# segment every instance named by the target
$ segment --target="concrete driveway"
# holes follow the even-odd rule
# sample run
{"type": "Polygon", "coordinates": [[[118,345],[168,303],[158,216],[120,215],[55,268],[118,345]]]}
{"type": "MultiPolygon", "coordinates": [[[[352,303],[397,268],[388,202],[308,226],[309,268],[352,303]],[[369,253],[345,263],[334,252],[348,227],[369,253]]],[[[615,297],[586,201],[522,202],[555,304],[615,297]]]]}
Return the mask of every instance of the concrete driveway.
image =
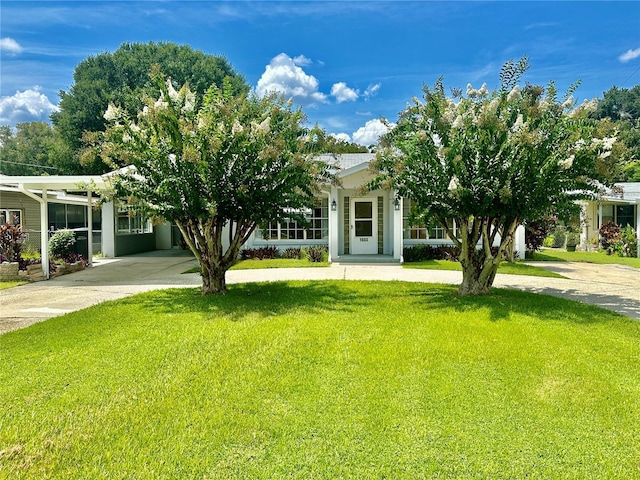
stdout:
{"type": "MultiPolygon", "coordinates": [[[[155,252],[112,259],[98,259],[93,268],[47,281],[34,283],[0,291],[0,333],[22,328],[58,315],[88,307],[104,301],[116,299],[150,290],[181,287],[196,287],[200,285],[200,275],[182,273],[197,263],[188,252],[174,251],[155,252]]],[[[563,274],[568,279],[562,279],[509,275],[497,275],[494,286],[548,294],[600,306],[640,320],[640,270],[622,266],[561,262],[536,262],[535,265],[563,274]]],[[[325,268],[242,270],[230,271],[227,275],[227,284],[262,281],[347,279],[345,280],[392,280],[457,284],[461,282],[461,272],[449,271],[405,269],[398,265],[342,265],[325,268]]]]}

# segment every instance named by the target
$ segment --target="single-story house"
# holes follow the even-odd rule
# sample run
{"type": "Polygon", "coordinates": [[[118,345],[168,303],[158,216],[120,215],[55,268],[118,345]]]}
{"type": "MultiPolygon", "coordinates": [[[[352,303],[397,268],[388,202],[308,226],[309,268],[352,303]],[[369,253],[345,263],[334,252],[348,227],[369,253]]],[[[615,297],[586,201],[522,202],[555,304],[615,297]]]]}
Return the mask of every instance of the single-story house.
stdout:
{"type": "MultiPolygon", "coordinates": [[[[582,227],[581,244],[585,249],[597,241],[601,225],[609,221],[614,222],[622,227],[630,226],[635,229],[640,244],[640,182],[617,183],[611,188],[604,188],[602,194],[596,199],[582,202],[581,223],[582,227]]],[[[640,258],[640,248],[637,254],[640,258]]]]}
{"type": "MultiPolygon", "coordinates": [[[[299,225],[295,220],[270,224],[254,232],[244,248],[274,246],[281,250],[291,247],[319,245],[328,247],[330,261],[341,261],[358,256],[373,256],[393,262],[402,262],[403,247],[419,244],[443,245],[452,243],[440,226],[409,225],[410,201],[400,198],[395,191],[381,190],[363,193],[362,188],[371,178],[370,163],[374,157],[370,152],[357,154],[323,155],[319,157],[334,167],[339,181],[336,185],[326,185],[317,199],[317,205],[307,212],[308,226],[299,225]]],[[[16,215],[30,236],[30,242],[39,242],[42,251],[46,253],[48,236],[42,236],[40,232],[65,227],[86,230],[87,237],[95,239],[89,245],[88,256],[100,250],[107,258],[159,249],[171,249],[179,244],[180,232],[170,224],[152,225],[149,220],[133,214],[125,206],[110,202],[102,204],[100,215],[95,212],[96,199],[95,193],[109,187],[109,174],[101,176],[62,176],[24,177],[0,175],[0,184],[3,188],[0,200],[0,210],[8,218],[16,215]],[[84,205],[83,213],[74,211],[78,222],[69,222],[69,207],[60,207],[51,205],[84,205]],[[52,211],[55,219],[65,218],[66,223],[51,220],[52,211]]],[[[519,227],[516,236],[515,250],[523,257],[525,249],[523,228],[519,227]]]]}
{"type": "MultiPolygon", "coordinates": [[[[317,206],[308,212],[310,227],[304,228],[293,221],[270,224],[265,231],[256,230],[244,248],[267,246],[275,246],[281,250],[291,247],[323,245],[328,248],[330,261],[340,261],[352,256],[367,255],[387,256],[390,261],[402,262],[403,247],[419,244],[444,245],[453,243],[441,226],[411,225],[408,219],[411,208],[410,201],[399,197],[395,191],[381,190],[362,193],[362,186],[372,179],[370,164],[375,155],[370,153],[320,155],[321,160],[335,166],[339,185],[327,185],[318,199],[317,206]]],[[[516,236],[515,249],[523,259],[525,248],[523,227],[519,227],[516,236]]]]}

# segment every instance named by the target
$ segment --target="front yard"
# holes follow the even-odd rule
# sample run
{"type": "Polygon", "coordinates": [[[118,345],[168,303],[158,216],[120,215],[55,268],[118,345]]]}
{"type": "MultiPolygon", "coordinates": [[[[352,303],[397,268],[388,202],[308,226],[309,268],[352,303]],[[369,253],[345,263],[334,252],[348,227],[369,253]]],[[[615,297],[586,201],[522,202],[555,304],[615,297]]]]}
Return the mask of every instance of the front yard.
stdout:
{"type": "Polygon", "coordinates": [[[458,297],[454,286],[383,282],[328,281],[233,285],[224,297],[201,297],[195,289],[158,291],[107,303],[0,336],[0,478],[25,479],[56,478],[217,478],[396,478],[637,478],[640,472],[640,322],[594,307],[546,296],[501,290],[486,298],[458,297]]]}

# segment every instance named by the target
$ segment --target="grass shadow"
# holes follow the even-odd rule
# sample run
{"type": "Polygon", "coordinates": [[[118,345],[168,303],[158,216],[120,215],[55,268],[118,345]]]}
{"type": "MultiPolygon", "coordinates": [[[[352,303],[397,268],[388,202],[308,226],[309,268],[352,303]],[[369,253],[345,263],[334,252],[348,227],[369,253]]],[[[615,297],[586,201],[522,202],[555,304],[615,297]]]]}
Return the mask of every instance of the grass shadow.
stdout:
{"type": "Polygon", "coordinates": [[[517,315],[535,316],[543,321],[556,321],[569,322],[577,324],[593,324],[610,322],[624,318],[621,314],[606,309],[572,300],[541,293],[535,293],[509,289],[493,288],[491,295],[473,296],[460,296],[457,292],[457,287],[448,285],[435,285],[431,284],[428,289],[416,295],[416,304],[422,308],[437,309],[453,309],[461,313],[466,313],[479,310],[488,310],[490,321],[509,321],[517,315]]]}
{"type": "Polygon", "coordinates": [[[223,295],[201,295],[199,290],[189,289],[170,289],[151,292],[126,299],[120,301],[141,304],[150,311],[165,314],[198,313],[208,317],[218,317],[223,316],[237,322],[250,315],[255,314],[266,317],[281,315],[297,311],[306,313],[351,312],[366,304],[367,298],[348,288],[337,288],[335,282],[310,281],[289,281],[282,282],[248,283],[230,285],[227,293],[223,295]]]}

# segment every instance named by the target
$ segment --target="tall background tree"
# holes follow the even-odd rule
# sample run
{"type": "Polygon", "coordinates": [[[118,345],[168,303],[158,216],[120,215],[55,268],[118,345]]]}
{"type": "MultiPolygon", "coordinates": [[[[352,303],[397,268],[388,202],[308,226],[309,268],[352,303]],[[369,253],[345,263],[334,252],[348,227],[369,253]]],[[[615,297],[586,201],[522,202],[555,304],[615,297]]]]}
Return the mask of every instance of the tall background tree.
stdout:
{"type": "Polygon", "coordinates": [[[225,78],[234,93],[248,92],[249,88],[243,77],[234,70],[224,57],[209,55],[185,45],[151,42],[147,44],[125,43],[113,53],[104,53],[89,57],[77,65],[74,72],[74,83],[69,90],[60,92],[59,111],[53,113],[51,119],[63,145],[68,160],[64,165],[62,157],[58,161],[68,173],[104,173],[109,167],[98,157],[80,154],[84,149],[93,132],[103,132],[107,126],[103,116],[110,103],[119,107],[129,114],[134,115],[142,108],[144,95],[156,94],[157,88],[149,75],[152,65],[159,65],[163,72],[177,85],[188,84],[192,92],[197,93],[199,100],[211,85],[221,86],[225,78]]]}
{"type": "Polygon", "coordinates": [[[319,185],[329,179],[326,164],[312,160],[306,147],[308,132],[302,125],[305,119],[301,110],[292,110],[291,105],[280,98],[272,96],[261,98],[238,92],[231,83],[225,81],[222,90],[214,84],[202,98],[185,86],[179,91],[175,90],[171,81],[156,73],[155,78],[160,88],[160,97],[146,97],[144,108],[134,117],[112,103],[104,114],[110,125],[94,149],[112,166],[133,166],[115,178],[117,193],[136,201],[133,207],[147,214],[175,222],[200,264],[203,294],[222,293],[226,291],[225,274],[237,258],[240,249],[258,225],[302,214],[303,209],[312,207],[319,185]]]}
{"type": "Polygon", "coordinates": [[[546,89],[530,84],[520,89],[518,81],[529,66],[524,56],[520,61],[506,63],[500,75],[501,89],[489,93],[484,84],[479,90],[468,85],[465,97],[459,90],[454,98],[447,98],[442,80],[432,88],[424,87],[423,101],[416,98],[400,115],[396,127],[382,138],[376,162],[380,175],[370,186],[386,185],[397,189],[400,195],[412,201],[415,216],[429,223],[437,222],[460,249],[463,278],[459,291],[461,295],[489,293],[499,264],[512,246],[515,229],[520,223],[539,219],[560,209],[569,209],[574,200],[597,190],[600,168],[598,164],[609,159],[615,138],[596,138],[598,122],[586,118],[596,104],[589,102],[576,109],[570,96],[573,87],[560,102],[553,82],[546,89]]]}
{"type": "Polygon", "coordinates": [[[613,174],[616,180],[634,182],[640,182],[640,84],[629,89],[619,88],[615,86],[603,93],[603,97],[598,103],[598,107],[592,116],[602,121],[601,130],[617,131],[619,153],[617,157],[621,160],[614,166],[613,174]]]}
{"type": "Polygon", "coordinates": [[[5,126],[0,126],[0,173],[7,175],[49,175],[58,173],[55,156],[57,145],[53,128],[48,123],[42,122],[17,123],[15,129],[5,126]]]}

